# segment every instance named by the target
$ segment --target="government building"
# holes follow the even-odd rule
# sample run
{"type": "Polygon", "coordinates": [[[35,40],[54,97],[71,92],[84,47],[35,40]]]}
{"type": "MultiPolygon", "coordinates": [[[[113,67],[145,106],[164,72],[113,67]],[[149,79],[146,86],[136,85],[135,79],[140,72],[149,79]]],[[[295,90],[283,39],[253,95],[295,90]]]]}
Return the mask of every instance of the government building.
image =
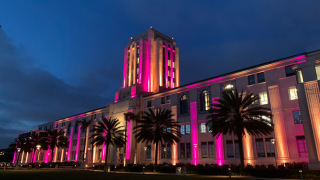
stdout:
{"type": "MultiPolygon", "coordinates": [[[[166,163],[175,165],[176,163],[205,164],[240,164],[239,141],[243,141],[244,147],[245,164],[272,164],[277,165],[294,162],[308,162],[310,169],[320,169],[320,93],[319,89],[320,69],[320,51],[307,52],[253,66],[184,85],[180,85],[179,66],[180,62],[179,51],[176,41],[152,28],[146,31],[130,39],[124,49],[124,57],[122,87],[115,92],[114,102],[103,107],[53,121],[38,126],[38,130],[33,130],[39,132],[54,128],[64,130],[66,136],[70,139],[69,148],[56,148],[53,153],[41,149],[36,151],[32,159],[29,153],[21,152],[20,158],[15,154],[13,162],[21,164],[26,164],[32,162],[49,162],[53,155],[53,162],[78,161],[83,161],[90,165],[104,163],[105,156],[108,156],[108,163],[118,165],[123,163],[132,164],[147,164],[154,163],[157,157],[159,164],[166,163]],[[105,155],[105,146],[92,146],[90,137],[84,142],[85,136],[92,136],[92,132],[85,133],[77,122],[84,118],[91,120],[96,124],[102,117],[119,119],[125,126],[124,113],[131,112],[145,111],[149,109],[167,109],[172,110],[174,119],[181,125],[180,131],[182,135],[179,143],[171,145],[165,144],[159,145],[159,155],[155,158],[155,144],[137,143],[134,138],[133,129],[136,124],[132,121],[128,123],[126,153],[123,148],[111,147],[105,155]],[[221,96],[221,92],[227,89],[256,93],[261,99],[253,105],[260,105],[271,109],[273,116],[271,120],[275,125],[274,132],[267,136],[252,137],[248,135],[240,139],[232,135],[213,137],[206,126],[207,111],[212,103],[221,96]]],[[[22,137],[29,137],[32,131],[18,134],[22,137]]]]}

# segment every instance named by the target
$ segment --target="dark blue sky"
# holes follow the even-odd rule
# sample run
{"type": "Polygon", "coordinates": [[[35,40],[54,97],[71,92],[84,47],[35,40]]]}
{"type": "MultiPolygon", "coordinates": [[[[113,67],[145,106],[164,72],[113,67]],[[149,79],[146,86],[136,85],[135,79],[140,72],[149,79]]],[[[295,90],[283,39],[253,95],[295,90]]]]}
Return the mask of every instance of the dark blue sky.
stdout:
{"type": "Polygon", "coordinates": [[[123,58],[123,50],[131,36],[135,36],[152,26],[159,31],[175,39],[180,49],[180,70],[181,84],[184,84],[268,61],[308,51],[320,49],[320,1],[316,0],[301,1],[291,0],[272,1],[266,0],[238,1],[190,1],[184,0],[164,1],[144,1],[140,0],[132,1],[73,0],[65,1],[18,1],[0,0],[0,61],[0,148],[5,148],[20,132],[36,129],[39,124],[103,106],[111,102],[115,92],[121,85],[123,58]]]}

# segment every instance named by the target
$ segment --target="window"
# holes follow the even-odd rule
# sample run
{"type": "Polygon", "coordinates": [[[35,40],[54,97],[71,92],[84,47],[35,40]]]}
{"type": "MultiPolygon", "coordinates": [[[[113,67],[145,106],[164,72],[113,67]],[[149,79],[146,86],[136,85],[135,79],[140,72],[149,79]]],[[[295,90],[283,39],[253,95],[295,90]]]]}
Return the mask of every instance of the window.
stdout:
{"type": "Polygon", "coordinates": [[[183,136],[185,133],[184,125],[181,125],[180,130],[180,132],[183,136]]]}
{"type": "Polygon", "coordinates": [[[170,133],[171,133],[171,128],[169,128],[171,127],[167,128],[167,132],[170,133]]]}
{"type": "Polygon", "coordinates": [[[299,157],[308,157],[307,147],[306,144],[305,137],[303,136],[297,136],[296,139],[297,141],[297,145],[299,157]]]}
{"type": "Polygon", "coordinates": [[[55,128],[58,128],[58,124],[57,125],[56,123],[55,128]]]}
{"type": "Polygon", "coordinates": [[[70,134],[71,130],[71,122],[69,122],[68,127],[67,135],[68,134],[70,134]]]}
{"type": "Polygon", "coordinates": [[[77,139],[73,139],[73,146],[76,146],[77,144],[77,139]]]}
{"type": "Polygon", "coordinates": [[[161,104],[165,104],[165,97],[161,97],[161,104]]]}
{"type": "Polygon", "coordinates": [[[137,57],[137,62],[139,65],[139,57],[137,57]]]}
{"type": "Polygon", "coordinates": [[[275,157],[274,145],[271,143],[271,139],[270,138],[266,138],[265,140],[267,155],[267,157],[275,157]]]}
{"type": "Polygon", "coordinates": [[[167,158],[166,153],[166,146],[164,145],[162,145],[161,152],[161,159],[163,159],[167,158]]]}
{"type": "Polygon", "coordinates": [[[202,142],[201,145],[201,150],[202,158],[207,158],[208,157],[207,150],[207,142],[202,142]]]}
{"type": "Polygon", "coordinates": [[[173,68],[175,68],[175,62],[173,62],[173,68]]]}
{"type": "MultiPolygon", "coordinates": [[[[171,72],[169,70],[168,72],[168,76],[170,77],[171,76],[171,72]]],[[[167,84],[170,85],[170,84],[171,83],[167,84]]]]}
{"type": "Polygon", "coordinates": [[[139,74],[139,68],[137,68],[137,74],[139,74]]]}
{"type": "Polygon", "coordinates": [[[297,111],[293,111],[294,123],[297,124],[302,124],[302,121],[300,111],[299,110],[297,111]]]}
{"type": "Polygon", "coordinates": [[[151,146],[147,146],[147,159],[151,159],[151,146]]]}
{"type": "Polygon", "coordinates": [[[234,154],[233,145],[232,141],[226,141],[227,149],[227,157],[230,158],[234,158],[234,154]]]}
{"type": "Polygon", "coordinates": [[[256,139],[256,143],[257,153],[258,157],[265,157],[265,155],[264,144],[263,139],[256,139]]]}
{"type": "Polygon", "coordinates": [[[206,133],[206,123],[201,123],[200,128],[201,126],[201,133],[206,133]]]}
{"type": "Polygon", "coordinates": [[[209,157],[210,158],[214,158],[215,151],[214,147],[214,143],[212,142],[208,142],[209,157]]]}
{"type": "Polygon", "coordinates": [[[167,159],[171,159],[171,155],[172,149],[171,151],[171,146],[169,143],[167,146],[167,159]]]}
{"type": "Polygon", "coordinates": [[[186,128],[185,133],[186,134],[190,134],[190,124],[185,125],[186,128]]]}
{"type": "Polygon", "coordinates": [[[188,158],[191,158],[191,147],[190,143],[186,143],[186,155],[187,153],[186,157],[188,158]]]}
{"type": "Polygon", "coordinates": [[[297,92],[297,91],[296,87],[292,86],[294,87],[289,87],[288,90],[289,95],[289,99],[292,100],[298,99],[297,92]]]}
{"type": "Polygon", "coordinates": [[[185,158],[185,144],[184,143],[180,143],[180,158],[185,158]]]}
{"type": "Polygon", "coordinates": [[[75,129],[74,133],[77,133],[78,131],[79,124],[77,120],[75,124],[75,129]]]}
{"type": "MultiPolygon", "coordinates": [[[[315,68],[317,76],[317,80],[320,80],[320,65],[316,65],[315,68]]],[[[302,70],[300,69],[299,69],[300,71],[302,70]]],[[[298,72],[297,75],[298,77],[298,72]]],[[[302,77],[302,72],[301,75],[302,77]]],[[[297,71],[298,71],[298,70],[297,69],[297,71]]]]}
{"type": "Polygon", "coordinates": [[[255,84],[255,80],[254,75],[250,75],[249,77],[248,75],[248,84],[250,85],[255,84]]]}
{"type": "Polygon", "coordinates": [[[209,109],[209,94],[207,90],[203,90],[200,94],[200,111],[204,111],[209,109]]]}
{"type": "MultiPolygon", "coordinates": [[[[303,75],[301,69],[297,69],[299,70],[296,70],[296,73],[297,77],[296,75],[297,83],[303,83],[304,82],[303,77],[303,75]]],[[[318,77],[317,78],[319,79],[318,73],[317,75],[318,77]]]]}
{"type": "Polygon", "coordinates": [[[265,81],[265,79],[264,72],[260,73],[257,74],[258,78],[258,83],[266,82],[265,81]]]}
{"type": "Polygon", "coordinates": [[[260,101],[260,105],[264,105],[269,103],[268,102],[267,92],[261,92],[263,93],[259,93],[260,101]]]}
{"type": "Polygon", "coordinates": [[[168,60],[168,67],[171,67],[171,60],[168,60]]]}
{"type": "Polygon", "coordinates": [[[102,149],[99,149],[99,160],[101,160],[102,154],[102,149]]]}
{"type": "Polygon", "coordinates": [[[293,70],[291,64],[290,66],[286,66],[285,68],[286,76],[289,77],[287,76],[291,76],[295,75],[295,71],[293,70]]]}
{"type": "Polygon", "coordinates": [[[148,102],[147,100],[147,107],[151,107],[152,104],[150,99],[148,102]]]}
{"type": "MultiPolygon", "coordinates": [[[[258,100],[254,100],[256,101],[253,101],[251,105],[253,106],[257,106],[258,104],[258,100]]],[[[254,98],[254,95],[252,95],[251,98],[254,98]]]]}
{"type": "Polygon", "coordinates": [[[238,140],[236,140],[234,141],[235,149],[235,156],[236,158],[240,158],[239,144],[238,140]]]}
{"type": "Polygon", "coordinates": [[[182,95],[180,99],[180,114],[184,114],[188,113],[188,110],[187,97],[186,95],[182,95]]]}
{"type": "Polygon", "coordinates": [[[94,119],[96,119],[96,114],[94,114],[94,119]]]}
{"type": "Polygon", "coordinates": [[[166,96],[166,103],[170,103],[170,96],[166,96]]]}
{"type": "Polygon", "coordinates": [[[173,78],[175,78],[175,73],[173,71],[172,76],[173,74],[173,78]]]}

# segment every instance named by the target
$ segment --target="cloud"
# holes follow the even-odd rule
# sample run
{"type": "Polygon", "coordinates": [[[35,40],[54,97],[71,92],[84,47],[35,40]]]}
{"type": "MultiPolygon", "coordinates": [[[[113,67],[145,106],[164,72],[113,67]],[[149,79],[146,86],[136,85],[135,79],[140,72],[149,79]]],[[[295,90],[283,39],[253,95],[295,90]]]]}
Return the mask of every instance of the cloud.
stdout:
{"type": "Polygon", "coordinates": [[[56,77],[49,72],[42,69],[36,66],[36,62],[34,58],[27,55],[23,48],[19,48],[13,45],[11,40],[7,36],[4,31],[0,28],[0,127],[1,137],[0,148],[7,147],[7,143],[12,141],[17,136],[17,132],[21,132],[36,129],[39,124],[54,120],[100,107],[104,106],[112,100],[102,96],[107,91],[109,86],[102,77],[104,72],[88,70],[82,70],[78,79],[78,86],[70,85],[63,80],[56,77]]]}

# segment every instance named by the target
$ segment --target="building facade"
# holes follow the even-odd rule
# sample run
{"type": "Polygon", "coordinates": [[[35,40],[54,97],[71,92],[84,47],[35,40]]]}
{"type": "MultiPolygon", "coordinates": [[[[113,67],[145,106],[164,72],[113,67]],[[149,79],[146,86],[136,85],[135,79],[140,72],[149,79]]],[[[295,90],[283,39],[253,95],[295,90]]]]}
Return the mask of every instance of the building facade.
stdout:
{"type": "MultiPolygon", "coordinates": [[[[70,140],[69,148],[61,149],[56,149],[53,158],[55,162],[72,161],[84,161],[90,165],[96,163],[103,163],[107,154],[109,163],[116,164],[128,163],[133,164],[151,164],[157,157],[160,163],[167,163],[216,164],[220,165],[227,164],[240,164],[239,141],[243,141],[244,147],[245,164],[282,164],[292,162],[308,162],[311,169],[319,169],[320,149],[320,94],[319,90],[320,68],[320,51],[300,54],[272,61],[181,86],[179,82],[179,49],[173,39],[151,28],[135,37],[131,38],[124,50],[124,57],[123,80],[122,88],[116,91],[114,102],[104,107],[38,126],[40,131],[50,128],[63,129],[70,140]],[[105,146],[97,147],[91,145],[91,138],[84,142],[85,136],[91,137],[91,132],[84,133],[76,122],[84,118],[94,120],[94,125],[103,117],[119,119],[124,126],[124,113],[131,112],[145,111],[149,109],[170,109],[173,113],[173,117],[181,126],[180,130],[182,135],[179,143],[171,145],[163,144],[159,145],[159,156],[155,157],[155,144],[139,143],[135,141],[133,130],[136,122],[129,122],[127,126],[127,142],[125,155],[123,148],[111,147],[105,155],[105,146]],[[254,137],[247,135],[239,140],[236,136],[230,135],[213,137],[206,126],[207,111],[225,89],[256,93],[261,99],[253,105],[259,105],[270,108],[273,115],[272,121],[275,125],[274,132],[267,136],[254,137]]],[[[49,161],[50,152],[44,152],[43,158],[37,158],[36,162],[49,161]]]]}

